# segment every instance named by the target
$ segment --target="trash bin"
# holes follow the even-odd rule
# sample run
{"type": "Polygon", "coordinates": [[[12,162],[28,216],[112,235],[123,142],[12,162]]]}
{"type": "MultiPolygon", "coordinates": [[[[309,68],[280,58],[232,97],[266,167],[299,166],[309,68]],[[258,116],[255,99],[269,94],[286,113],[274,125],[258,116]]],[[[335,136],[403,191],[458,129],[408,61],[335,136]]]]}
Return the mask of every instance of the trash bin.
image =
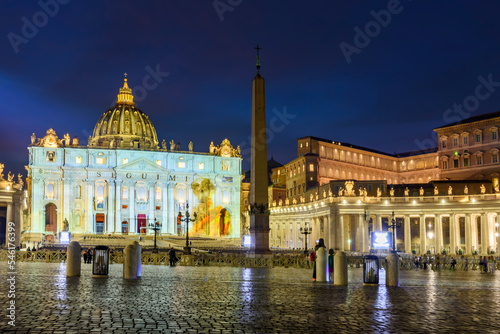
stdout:
{"type": "Polygon", "coordinates": [[[92,271],[93,277],[104,277],[108,275],[109,265],[109,247],[105,246],[96,246],[94,250],[93,262],[92,271]]]}
{"type": "Polygon", "coordinates": [[[379,283],[379,260],[377,256],[372,255],[368,255],[363,257],[363,271],[364,285],[378,285],[379,283]]]}

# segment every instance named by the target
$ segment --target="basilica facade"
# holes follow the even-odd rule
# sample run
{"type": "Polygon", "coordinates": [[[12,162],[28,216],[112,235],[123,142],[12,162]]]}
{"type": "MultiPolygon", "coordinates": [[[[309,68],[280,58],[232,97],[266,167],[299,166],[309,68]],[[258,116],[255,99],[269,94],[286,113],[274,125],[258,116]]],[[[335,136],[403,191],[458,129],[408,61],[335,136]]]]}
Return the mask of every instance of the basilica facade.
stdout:
{"type": "Polygon", "coordinates": [[[62,139],[50,128],[41,139],[33,133],[29,149],[29,163],[27,167],[28,215],[22,242],[57,242],[59,231],[69,231],[72,235],[99,234],[140,235],[154,233],[149,227],[158,226],[161,234],[182,235],[185,231],[185,225],[178,216],[179,212],[184,215],[188,206],[191,214],[197,213],[197,220],[189,225],[190,235],[222,237],[240,237],[240,214],[241,158],[239,147],[235,149],[227,139],[218,146],[211,143],[206,153],[194,152],[192,141],[184,152],[178,143],[159,142],[155,128],[147,115],[135,106],[132,93],[126,79],[119,92],[116,104],[101,116],[87,145],[81,145],[78,139],[65,134],[62,139]]]}

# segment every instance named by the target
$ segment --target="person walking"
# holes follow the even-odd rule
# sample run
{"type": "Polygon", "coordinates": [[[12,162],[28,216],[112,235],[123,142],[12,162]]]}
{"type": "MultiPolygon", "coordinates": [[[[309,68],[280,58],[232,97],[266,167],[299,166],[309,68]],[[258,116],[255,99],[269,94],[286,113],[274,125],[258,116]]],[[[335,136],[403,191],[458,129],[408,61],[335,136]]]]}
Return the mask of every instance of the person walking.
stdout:
{"type": "Polygon", "coordinates": [[[488,273],[488,257],[486,256],[484,256],[483,261],[483,269],[485,273],[488,273]]]}
{"type": "Polygon", "coordinates": [[[468,271],[469,267],[469,261],[467,257],[465,257],[465,262],[464,260],[465,264],[464,269],[466,271],[468,271]]]}
{"type": "Polygon", "coordinates": [[[457,262],[452,256],[452,258],[450,264],[450,270],[455,270],[455,266],[457,262]]]}
{"type": "Polygon", "coordinates": [[[328,265],[329,281],[333,281],[334,277],[334,253],[333,249],[331,249],[329,250],[328,261],[328,265]]]}
{"type": "Polygon", "coordinates": [[[310,260],[313,264],[313,281],[317,280],[316,279],[316,261],[315,263],[316,258],[316,254],[314,250],[313,250],[310,255],[309,258],[309,262],[310,260]]]}
{"type": "Polygon", "coordinates": [[[172,246],[169,252],[169,260],[170,266],[174,266],[178,259],[177,259],[175,250],[172,246]]]}

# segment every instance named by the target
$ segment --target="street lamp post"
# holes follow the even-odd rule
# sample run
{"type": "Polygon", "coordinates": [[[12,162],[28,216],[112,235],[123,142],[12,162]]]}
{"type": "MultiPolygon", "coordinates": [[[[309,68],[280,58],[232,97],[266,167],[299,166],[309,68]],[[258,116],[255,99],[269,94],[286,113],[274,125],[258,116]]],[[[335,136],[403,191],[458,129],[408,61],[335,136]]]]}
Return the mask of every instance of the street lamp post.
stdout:
{"type": "Polygon", "coordinates": [[[301,228],[303,227],[300,228],[300,233],[303,234],[304,234],[305,242],[305,248],[304,253],[307,254],[307,236],[310,234],[312,234],[312,228],[310,227],[301,228]]]}
{"type": "Polygon", "coordinates": [[[393,246],[393,252],[396,252],[396,228],[397,228],[401,227],[401,223],[398,223],[395,217],[395,214],[393,210],[392,215],[391,223],[389,227],[390,228],[392,228],[393,232],[393,246]]]}
{"type": "Polygon", "coordinates": [[[148,227],[148,228],[153,230],[154,232],[154,242],[153,253],[158,253],[157,245],[156,241],[157,235],[157,231],[159,231],[162,225],[158,222],[157,223],[156,217],[154,223],[150,223],[148,227]]]}
{"type": "Polygon", "coordinates": [[[189,226],[189,222],[195,222],[196,220],[197,215],[195,212],[193,215],[193,219],[190,218],[189,208],[189,204],[187,202],[186,205],[186,209],[185,218],[182,218],[183,216],[179,210],[178,216],[179,220],[186,223],[186,245],[184,248],[184,254],[190,255],[191,253],[191,249],[189,245],[189,234],[188,230],[189,226]]]}

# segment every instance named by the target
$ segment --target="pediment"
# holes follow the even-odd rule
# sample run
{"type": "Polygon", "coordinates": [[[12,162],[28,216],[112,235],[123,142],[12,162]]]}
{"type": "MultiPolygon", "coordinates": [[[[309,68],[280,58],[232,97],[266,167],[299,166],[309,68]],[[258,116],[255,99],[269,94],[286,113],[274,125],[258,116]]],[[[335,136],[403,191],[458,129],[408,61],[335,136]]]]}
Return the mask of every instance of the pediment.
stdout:
{"type": "Polygon", "coordinates": [[[161,166],[160,166],[153,162],[144,158],[140,158],[135,160],[134,160],[118,167],[116,167],[116,171],[118,172],[123,171],[152,171],[163,172],[167,171],[167,169],[161,166]]]}

